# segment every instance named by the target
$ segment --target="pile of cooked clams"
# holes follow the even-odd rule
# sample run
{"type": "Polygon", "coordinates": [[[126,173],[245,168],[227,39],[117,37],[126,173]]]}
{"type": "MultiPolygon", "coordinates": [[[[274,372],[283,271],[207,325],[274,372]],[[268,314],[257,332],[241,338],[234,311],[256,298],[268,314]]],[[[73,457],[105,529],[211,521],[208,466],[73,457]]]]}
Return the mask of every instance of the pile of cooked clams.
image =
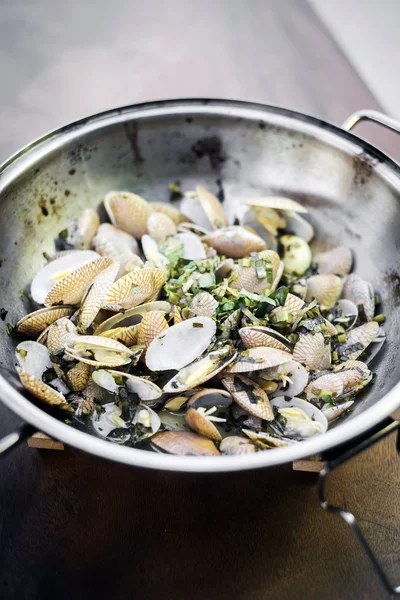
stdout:
{"type": "Polygon", "coordinates": [[[239,455],[295,444],[326,431],[331,423],[352,409],[357,394],[375,379],[368,365],[384,343],[383,314],[376,314],[377,299],[371,284],[352,272],[352,251],[344,246],[313,254],[310,244],[314,234],[312,225],[304,218],[306,208],[290,198],[262,197],[239,202],[241,218],[228,225],[220,199],[201,186],[184,194],[174,189],[181,203],[150,202],[131,192],[109,192],[103,202],[110,221],[102,224],[96,211],[87,208],[56,240],[57,251],[31,281],[30,296],[37,310],[23,317],[9,332],[21,340],[16,349],[17,372],[24,387],[39,400],[67,413],[66,423],[84,422],[94,433],[112,442],[180,455],[239,455]]]}

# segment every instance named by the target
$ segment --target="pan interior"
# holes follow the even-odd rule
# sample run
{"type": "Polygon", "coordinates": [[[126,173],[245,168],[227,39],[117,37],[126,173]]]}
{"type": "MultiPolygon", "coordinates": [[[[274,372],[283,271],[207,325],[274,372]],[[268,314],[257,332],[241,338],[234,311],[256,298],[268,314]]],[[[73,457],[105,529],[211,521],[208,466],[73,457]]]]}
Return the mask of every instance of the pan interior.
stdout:
{"type": "Polygon", "coordinates": [[[10,164],[0,175],[0,272],[1,306],[7,313],[4,322],[0,322],[0,366],[2,375],[25,396],[14,371],[14,341],[6,335],[5,323],[14,323],[24,314],[33,309],[19,291],[26,289],[34,275],[46,263],[43,253],[54,253],[54,239],[84,207],[97,207],[109,190],[131,190],[151,201],[170,201],[169,182],[179,180],[184,191],[200,183],[214,192],[223,194],[225,211],[232,222],[242,198],[259,195],[285,195],[304,203],[317,233],[312,245],[316,249],[326,249],[340,244],[352,248],[356,258],[356,272],[370,281],[382,297],[388,340],[386,346],[372,366],[378,375],[376,383],[357,398],[355,409],[346,419],[353,419],[388,393],[400,379],[400,363],[397,359],[400,345],[400,221],[399,199],[400,177],[396,167],[381,154],[351,136],[338,134],[333,127],[286,111],[224,102],[174,102],[150,105],[112,113],[66,129],[34,147],[10,164]]]}

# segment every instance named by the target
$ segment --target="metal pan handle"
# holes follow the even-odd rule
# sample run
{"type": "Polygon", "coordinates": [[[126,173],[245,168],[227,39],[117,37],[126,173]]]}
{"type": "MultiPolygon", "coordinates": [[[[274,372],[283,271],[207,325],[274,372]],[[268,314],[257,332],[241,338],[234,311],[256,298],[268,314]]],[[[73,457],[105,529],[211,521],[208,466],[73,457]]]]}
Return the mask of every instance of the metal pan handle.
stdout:
{"type": "MultiPolygon", "coordinates": [[[[394,586],[390,581],[385,571],[362,532],[358,524],[354,515],[346,509],[332,505],[326,500],[325,493],[326,479],[329,473],[339,466],[384,438],[388,435],[397,430],[399,431],[400,422],[392,419],[388,418],[373,429],[347,443],[327,452],[323,458],[327,459],[327,463],[320,473],[319,477],[318,488],[319,500],[322,507],[325,511],[338,515],[350,526],[380,579],[388,592],[393,595],[400,595],[400,586],[394,586]]],[[[400,453],[400,435],[398,431],[397,440],[397,452],[400,453]]]]}
{"type": "Polygon", "coordinates": [[[377,111],[368,109],[364,109],[354,113],[347,118],[343,123],[342,128],[348,131],[350,131],[359,123],[363,121],[368,121],[376,123],[396,132],[400,134],[400,123],[391,117],[377,111]]]}
{"type": "Polygon", "coordinates": [[[18,430],[9,434],[1,439],[0,440],[0,455],[3,456],[8,452],[13,449],[35,432],[35,428],[31,425],[25,424],[18,430]]]}

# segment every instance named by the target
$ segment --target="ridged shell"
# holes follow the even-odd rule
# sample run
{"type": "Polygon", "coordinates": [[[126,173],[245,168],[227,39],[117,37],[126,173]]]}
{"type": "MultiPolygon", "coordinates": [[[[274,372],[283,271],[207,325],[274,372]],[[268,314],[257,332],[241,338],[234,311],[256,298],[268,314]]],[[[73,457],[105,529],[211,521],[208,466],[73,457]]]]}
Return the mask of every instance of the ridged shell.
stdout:
{"type": "Polygon", "coordinates": [[[185,414],[185,419],[190,428],[202,435],[212,440],[220,441],[222,438],[218,430],[212,422],[211,422],[196,409],[194,408],[189,408],[185,414]]]}
{"type": "Polygon", "coordinates": [[[182,315],[180,310],[178,306],[175,305],[174,308],[173,315],[173,319],[174,325],[178,324],[178,323],[182,322],[182,315]]]}
{"type": "Polygon", "coordinates": [[[122,366],[131,362],[134,352],[122,344],[113,339],[97,336],[76,336],[69,339],[65,348],[66,354],[72,358],[81,362],[97,367],[101,366],[114,367],[122,366]],[[86,352],[90,352],[89,356],[86,356],[86,352]],[[93,353],[93,359],[91,356],[93,353]]]}
{"type": "Polygon", "coordinates": [[[74,391],[83,391],[87,386],[89,382],[91,369],[89,365],[82,362],[79,362],[73,366],[68,371],[63,373],[62,379],[66,382],[69,388],[74,391]]]}
{"type": "Polygon", "coordinates": [[[152,311],[145,314],[138,327],[137,340],[137,345],[143,345],[147,349],[156,336],[168,328],[168,324],[165,318],[165,313],[160,311],[152,311]]]}
{"type": "Polygon", "coordinates": [[[259,294],[266,289],[272,289],[278,282],[276,281],[280,263],[280,258],[278,254],[271,250],[266,250],[258,253],[258,258],[270,261],[272,268],[272,281],[269,281],[268,278],[260,279],[257,276],[257,270],[253,267],[247,267],[239,265],[235,266],[232,272],[232,281],[229,283],[231,288],[240,290],[244,288],[246,290],[250,292],[259,294]]]}
{"type": "Polygon", "coordinates": [[[55,285],[48,294],[44,302],[45,306],[49,306],[61,303],[64,304],[78,305],[81,301],[88,287],[97,275],[112,263],[111,259],[107,258],[101,258],[81,266],[70,272],[59,281],[55,285]]]}
{"type": "Polygon", "coordinates": [[[244,409],[248,413],[267,421],[275,419],[271,408],[268,397],[264,390],[252,380],[246,377],[239,375],[226,375],[221,377],[221,381],[224,386],[232,395],[236,403],[244,409]]]}
{"type": "Polygon", "coordinates": [[[111,192],[106,195],[104,202],[105,208],[113,225],[120,229],[129,233],[139,240],[147,231],[147,222],[149,217],[153,210],[150,204],[140,196],[129,192],[111,192]]]}
{"type": "Polygon", "coordinates": [[[342,357],[345,356],[347,360],[356,360],[374,339],[377,335],[379,330],[379,325],[374,321],[370,321],[358,327],[354,328],[348,332],[346,342],[337,348],[338,355],[342,357]]]}
{"type": "Polygon", "coordinates": [[[257,220],[260,224],[266,231],[274,236],[278,236],[278,229],[282,229],[286,227],[286,219],[279,214],[274,208],[264,208],[253,206],[252,209],[256,216],[257,220]]]}
{"type": "Polygon", "coordinates": [[[215,229],[228,226],[221,203],[216,196],[201,186],[197,186],[196,189],[198,199],[212,226],[215,229]]]}
{"type": "Polygon", "coordinates": [[[255,443],[264,449],[273,448],[277,448],[287,446],[288,442],[275,436],[269,434],[261,431],[259,432],[255,432],[251,430],[246,429],[242,429],[242,432],[246,435],[255,443]]]}
{"type": "Polygon", "coordinates": [[[137,344],[138,329],[140,324],[130,326],[126,327],[119,327],[105,331],[99,334],[102,338],[103,337],[116,340],[120,342],[129,347],[137,344]]]}
{"type": "Polygon", "coordinates": [[[166,274],[163,270],[154,268],[145,268],[141,269],[137,269],[117,280],[109,290],[106,296],[103,307],[112,310],[127,310],[141,304],[159,292],[166,280],[166,274]]]}
{"type": "Polygon", "coordinates": [[[94,248],[101,256],[110,258],[115,262],[120,262],[120,267],[118,275],[120,277],[137,267],[143,266],[143,262],[138,255],[139,253],[139,247],[135,238],[130,234],[115,227],[109,223],[101,224],[93,241],[94,248]]]}
{"type": "Polygon", "coordinates": [[[118,262],[115,262],[100,272],[95,278],[89,288],[78,314],[77,323],[77,328],[80,333],[84,333],[93,322],[99,312],[116,277],[120,266],[118,262]]]}
{"type": "Polygon", "coordinates": [[[341,276],[345,276],[350,272],[352,264],[352,254],[351,250],[345,247],[337,247],[329,251],[317,254],[314,256],[313,261],[318,267],[320,274],[335,274],[341,276]]]}
{"type": "Polygon", "coordinates": [[[158,212],[153,212],[149,217],[147,223],[147,227],[148,233],[156,242],[160,243],[164,241],[169,236],[176,235],[177,231],[176,225],[172,219],[168,215],[158,212]]]}
{"type": "Polygon", "coordinates": [[[239,354],[237,360],[227,369],[226,373],[243,373],[265,369],[266,369],[280,365],[292,360],[292,354],[270,347],[255,347],[244,351],[239,354]]]}
{"type": "Polygon", "coordinates": [[[189,313],[190,317],[200,316],[204,316],[213,317],[215,313],[218,306],[218,302],[214,298],[212,295],[207,292],[201,292],[195,296],[194,296],[190,304],[190,311],[189,313]]]}
{"type": "Polygon", "coordinates": [[[184,431],[168,431],[164,432],[158,433],[151,438],[152,445],[153,445],[158,449],[165,452],[176,455],[203,456],[219,456],[220,453],[215,446],[212,440],[209,439],[196,433],[184,431]]]}
{"type": "Polygon", "coordinates": [[[163,311],[167,313],[171,310],[171,304],[165,301],[157,301],[155,302],[149,302],[133,308],[121,313],[114,315],[101,323],[95,330],[95,335],[98,335],[103,332],[114,328],[118,325],[122,326],[122,323],[126,322],[130,325],[134,323],[128,323],[133,319],[139,323],[144,314],[150,311],[155,310],[163,311]]]}
{"type": "Polygon", "coordinates": [[[294,295],[295,294],[288,293],[286,299],[285,303],[283,307],[278,307],[272,310],[270,314],[275,314],[283,309],[293,315],[294,318],[299,317],[304,310],[306,306],[305,302],[300,298],[294,295]]]}
{"type": "Polygon", "coordinates": [[[315,334],[310,333],[308,334],[300,334],[299,339],[294,348],[293,353],[293,359],[298,362],[305,365],[308,369],[317,370],[323,370],[329,368],[331,361],[331,346],[320,332],[315,334]]]}
{"type": "Polygon", "coordinates": [[[257,327],[253,327],[245,327],[239,330],[239,333],[244,345],[248,349],[262,346],[274,348],[285,352],[289,352],[289,347],[281,342],[270,334],[268,328],[263,328],[262,326],[257,327]],[[268,331],[263,331],[265,329],[268,331]]]}
{"type": "Polygon", "coordinates": [[[151,207],[155,212],[164,214],[171,218],[173,222],[177,225],[184,222],[190,222],[190,219],[169,203],[159,202],[152,202],[151,207]]]}
{"type": "Polygon", "coordinates": [[[83,250],[89,249],[93,238],[98,230],[100,223],[99,215],[92,209],[85,209],[73,222],[68,228],[68,233],[67,242],[75,248],[83,250]]]}
{"type": "Polygon", "coordinates": [[[244,204],[264,208],[270,208],[281,211],[289,211],[301,213],[308,213],[307,209],[294,200],[284,197],[272,196],[268,197],[255,198],[243,201],[244,204]]]}
{"type": "Polygon", "coordinates": [[[333,373],[327,373],[329,374],[322,375],[308,384],[304,391],[308,400],[315,398],[319,398],[319,393],[324,392],[332,396],[333,400],[339,396],[343,393],[343,384],[340,377],[333,373]]]}
{"type": "Polygon", "coordinates": [[[253,453],[257,451],[253,443],[247,439],[239,436],[230,436],[223,439],[220,444],[220,452],[225,455],[243,455],[253,453]]]}
{"type": "Polygon", "coordinates": [[[20,378],[21,382],[26,389],[36,397],[47,404],[48,404],[69,412],[73,412],[73,410],[68,403],[63,395],[55,390],[32,375],[17,367],[17,371],[20,378]]]}
{"type": "Polygon", "coordinates": [[[322,310],[326,310],[332,308],[337,302],[342,290],[342,281],[340,277],[332,274],[313,275],[307,279],[307,288],[306,301],[310,301],[316,299],[322,310]]]}
{"type": "Polygon", "coordinates": [[[370,381],[372,375],[366,364],[360,361],[353,360],[349,360],[334,367],[333,371],[342,381],[344,394],[350,391],[355,392],[362,388],[370,381]]]}
{"type": "Polygon", "coordinates": [[[243,227],[237,226],[232,226],[226,228],[217,230],[203,237],[202,241],[216,249],[218,253],[224,255],[229,258],[241,258],[249,255],[253,252],[259,252],[265,249],[266,244],[264,240],[258,236],[248,231],[243,227]]]}
{"type": "Polygon", "coordinates": [[[71,316],[75,310],[73,307],[67,306],[56,306],[54,307],[42,308],[25,316],[17,322],[16,329],[19,333],[31,337],[35,337],[44,331],[47,327],[60,318],[71,316]]]}
{"type": "Polygon", "coordinates": [[[355,274],[350,274],[346,279],[343,291],[343,298],[350,300],[357,306],[361,317],[368,321],[372,320],[374,316],[375,308],[374,291],[371,284],[355,274]]]}
{"type": "Polygon", "coordinates": [[[77,335],[77,329],[75,325],[67,318],[62,318],[53,323],[49,328],[47,336],[46,344],[50,354],[55,354],[59,352],[64,349],[67,344],[68,340],[77,335]]]}

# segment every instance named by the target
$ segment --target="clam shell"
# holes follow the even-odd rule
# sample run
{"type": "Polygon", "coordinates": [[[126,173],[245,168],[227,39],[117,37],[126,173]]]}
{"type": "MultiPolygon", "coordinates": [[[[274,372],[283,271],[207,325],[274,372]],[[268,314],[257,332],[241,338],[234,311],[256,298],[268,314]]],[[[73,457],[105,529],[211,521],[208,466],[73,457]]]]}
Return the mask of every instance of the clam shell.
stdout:
{"type": "Polygon", "coordinates": [[[258,253],[258,258],[270,261],[272,268],[272,282],[268,281],[268,278],[260,279],[257,276],[257,270],[253,267],[246,267],[239,265],[235,266],[232,273],[232,280],[230,283],[230,288],[241,290],[243,288],[252,293],[256,293],[260,294],[264,289],[272,289],[274,285],[278,283],[277,276],[281,262],[278,254],[271,250],[266,250],[258,253]]]}
{"type": "Polygon", "coordinates": [[[92,209],[85,209],[73,222],[68,228],[68,232],[67,243],[74,247],[74,248],[84,250],[89,249],[93,238],[98,230],[100,223],[99,215],[92,209]]]}
{"type": "Polygon", "coordinates": [[[50,354],[55,354],[63,350],[71,338],[76,336],[77,332],[76,326],[67,318],[62,318],[50,325],[47,336],[46,345],[50,354]]]}
{"type": "Polygon", "coordinates": [[[286,219],[279,214],[275,209],[271,208],[264,208],[253,206],[252,211],[255,215],[257,220],[262,227],[269,233],[274,236],[278,236],[278,229],[282,229],[286,227],[286,219]]]}
{"type": "Polygon", "coordinates": [[[165,255],[161,253],[155,240],[150,235],[146,234],[142,236],[141,242],[144,255],[147,261],[148,261],[153,265],[158,268],[166,270],[169,268],[169,260],[165,255]]]}
{"type": "Polygon", "coordinates": [[[177,231],[176,226],[174,222],[170,217],[165,214],[158,212],[153,212],[149,217],[147,223],[147,230],[149,235],[158,243],[163,242],[169,236],[176,235],[177,231]]]}
{"type": "Polygon", "coordinates": [[[286,299],[284,306],[275,308],[270,313],[274,315],[279,311],[283,309],[293,315],[294,318],[298,317],[305,311],[306,305],[304,301],[300,298],[294,295],[295,294],[288,293],[286,299]]]}
{"type": "Polygon", "coordinates": [[[238,375],[226,375],[221,378],[221,381],[224,386],[232,395],[236,403],[247,412],[252,415],[267,421],[271,421],[274,417],[270,405],[267,394],[251,379],[238,375]]]}
{"type": "Polygon", "coordinates": [[[133,351],[115,340],[97,336],[76,336],[68,339],[65,349],[66,354],[74,359],[96,367],[103,366],[116,367],[131,363],[134,353],[133,351]]]}
{"type": "Polygon", "coordinates": [[[218,430],[213,423],[208,420],[201,412],[194,408],[189,408],[185,414],[185,419],[190,428],[202,435],[212,440],[220,441],[222,438],[218,430]]]}
{"type": "Polygon", "coordinates": [[[187,233],[187,232],[196,234],[200,237],[209,233],[209,229],[207,229],[193,223],[188,222],[184,222],[180,224],[179,224],[176,230],[180,233],[187,233]]]}
{"type": "Polygon", "coordinates": [[[293,234],[304,239],[308,244],[314,236],[314,229],[310,223],[306,220],[299,214],[295,212],[291,211],[285,212],[286,224],[286,228],[288,232],[293,234]]]}
{"type": "Polygon", "coordinates": [[[63,395],[55,390],[32,375],[22,370],[21,368],[17,367],[17,372],[24,387],[37,398],[50,405],[69,412],[73,412],[73,410],[63,395]]]}
{"type": "Polygon", "coordinates": [[[110,258],[115,262],[119,262],[120,266],[118,278],[133,270],[133,268],[142,266],[143,262],[138,255],[139,253],[139,247],[135,238],[131,235],[119,229],[108,223],[101,224],[93,241],[94,248],[101,256],[110,258]]]}
{"type": "Polygon", "coordinates": [[[57,275],[61,273],[67,273],[101,257],[96,252],[90,251],[80,251],[76,250],[70,252],[62,253],[62,255],[46,264],[35,276],[31,284],[31,295],[33,300],[39,304],[44,304],[46,298],[49,293],[56,284],[57,275]]]}
{"type": "Polygon", "coordinates": [[[285,437],[293,438],[299,438],[304,439],[316,434],[325,433],[328,427],[328,423],[326,417],[321,410],[309,402],[296,398],[292,398],[287,402],[285,395],[271,400],[271,407],[278,409],[279,413],[286,418],[286,422],[285,437]],[[300,409],[309,418],[304,420],[305,422],[299,424],[291,421],[286,414],[283,414],[283,410],[290,408],[300,409]],[[316,429],[316,424],[319,430],[318,432],[316,429]]]}
{"type": "Polygon", "coordinates": [[[258,445],[263,449],[276,448],[283,447],[288,445],[288,441],[282,439],[278,437],[261,431],[257,432],[250,430],[246,429],[242,429],[242,432],[252,440],[252,442],[258,445]]]}
{"type": "Polygon", "coordinates": [[[333,321],[337,324],[341,323],[340,324],[347,330],[351,329],[357,321],[358,315],[358,309],[356,305],[350,300],[346,299],[342,299],[338,301],[338,305],[343,315],[333,321]]]}
{"type": "Polygon", "coordinates": [[[367,365],[361,361],[351,360],[347,361],[335,366],[333,370],[336,375],[341,379],[343,386],[343,393],[351,392],[355,393],[364,387],[371,379],[372,375],[367,365]]]}
{"type": "Polygon", "coordinates": [[[70,389],[77,392],[82,391],[86,388],[89,382],[91,369],[89,365],[82,362],[77,362],[79,363],[73,365],[72,368],[65,372],[64,370],[62,379],[65,381],[70,389]]]}
{"type": "Polygon", "coordinates": [[[207,292],[201,292],[195,296],[194,296],[190,304],[190,316],[193,317],[198,316],[202,316],[213,317],[215,313],[218,306],[218,302],[214,298],[212,295],[207,292]]]}
{"type": "Polygon", "coordinates": [[[290,211],[298,213],[306,213],[308,212],[306,208],[297,202],[291,199],[284,197],[274,196],[269,197],[254,198],[242,201],[245,204],[253,207],[270,208],[281,211],[290,211]]]}
{"type": "Polygon", "coordinates": [[[67,306],[56,306],[54,307],[43,308],[26,315],[17,322],[16,329],[18,333],[31,337],[36,337],[46,329],[51,324],[61,318],[71,316],[75,310],[73,307],[67,306]]]}
{"type": "Polygon", "coordinates": [[[313,275],[307,279],[307,286],[306,301],[308,302],[314,299],[319,303],[322,310],[327,310],[333,307],[337,302],[342,290],[342,281],[340,277],[332,274],[313,275]]]}
{"type": "Polygon", "coordinates": [[[220,454],[212,440],[209,439],[196,433],[184,431],[165,431],[157,434],[151,438],[152,445],[157,449],[171,454],[180,455],[207,456],[219,456],[220,454]]]}
{"type": "Polygon", "coordinates": [[[323,370],[329,368],[331,361],[331,347],[330,342],[326,343],[327,341],[321,333],[314,334],[310,333],[308,334],[300,334],[299,339],[294,348],[293,353],[293,359],[298,362],[304,365],[309,369],[316,370],[323,370]]]}
{"type": "Polygon", "coordinates": [[[226,260],[222,260],[218,266],[215,271],[216,281],[220,281],[230,276],[235,265],[233,259],[224,259],[226,260]]]}
{"type": "Polygon", "coordinates": [[[354,403],[354,401],[348,401],[341,404],[330,406],[323,406],[322,409],[323,414],[326,416],[328,423],[332,422],[349,410],[354,403]]]}
{"type": "Polygon", "coordinates": [[[196,408],[201,407],[224,406],[230,406],[232,403],[232,396],[228,391],[217,388],[207,388],[199,391],[193,394],[188,402],[188,407],[192,407],[196,408]]]}
{"type": "Polygon", "coordinates": [[[78,331],[81,333],[85,332],[93,322],[101,308],[116,277],[120,266],[118,262],[111,264],[100,272],[95,278],[90,286],[86,295],[83,300],[82,305],[78,313],[77,324],[78,331]]]}
{"type": "Polygon", "coordinates": [[[178,306],[175,305],[174,308],[173,315],[174,325],[178,324],[178,323],[182,322],[183,319],[182,318],[181,312],[178,306]]]}
{"type": "Polygon", "coordinates": [[[202,243],[203,238],[200,239],[198,236],[193,233],[188,232],[186,233],[179,233],[175,236],[183,243],[183,258],[186,260],[201,260],[206,258],[206,253],[204,247],[202,243]]]}
{"type": "Polygon", "coordinates": [[[351,250],[345,247],[337,247],[331,250],[321,253],[315,255],[313,261],[318,267],[319,273],[324,274],[335,274],[341,276],[347,275],[351,270],[353,258],[351,250]]]}
{"type": "Polygon", "coordinates": [[[101,369],[93,372],[92,377],[96,384],[112,393],[118,392],[119,387],[115,382],[114,377],[125,379],[125,385],[129,392],[136,393],[143,402],[157,399],[161,397],[162,391],[155,383],[147,379],[118,371],[110,369],[101,369]]]}
{"type": "Polygon", "coordinates": [[[203,237],[202,241],[206,243],[210,246],[216,249],[218,253],[224,255],[229,258],[241,258],[249,255],[253,252],[259,252],[265,249],[266,244],[264,240],[257,235],[248,231],[244,227],[236,226],[232,226],[226,228],[217,230],[203,237]]]}
{"type": "Polygon", "coordinates": [[[286,234],[279,239],[284,248],[284,256],[283,260],[284,264],[284,272],[291,275],[302,276],[310,267],[312,260],[312,252],[307,242],[303,238],[293,235],[286,234]]]}
{"type": "Polygon", "coordinates": [[[138,324],[127,327],[119,327],[105,331],[99,334],[101,337],[105,337],[116,340],[120,342],[129,347],[137,344],[137,338],[138,334],[139,324],[138,324]]]}
{"type": "Polygon", "coordinates": [[[195,360],[185,367],[166,384],[162,390],[166,393],[180,392],[194,388],[211,379],[228,366],[236,358],[236,352],[229,346],[211,351],[205,356],[195,360]]]}
{"type": "Polygon", "coordinates": [[[147,231],[147,225],[148,219],[153,210],[150,204],[138,195],[128,192],[111,192],[106,195],[104,202],[104,206],[113,225],[122,230],[133,235],[136,239],[140,239],[147,231]]]}
{"type": "Polygon", "coordinates": [[[15,351],[15,358],[20,368],[25,372],[32,375],[37,379],[41,380],[43,373],[48,369],[53,367],[48,350],[45,346],[39,344],[33,341],[25,341],[18,344],[15,351]]]}
{"type": "Polygon", "coordinates": [[[372,285],[364,280],[356,274],[350,274],[346,279],[343,291],[343,298],[350,300],[356,305],[360,314],[361,318],[370,321],[373,319],[375,311],[375,306],[374,291],[372,285]]]}
{"type": "Polygon", "coordinates": [[[152,341],[161,333],[168,328],[168,324],[165,318],[165,313],[160,311],[151,311],[144,315],[138,327],[137,340],[137,344],[142,345],[146,348],[148,348],[152,341]]]}
{"type": "Polygon", "coordinates": [[[184,222],[191,222],[191,220],[188,216],[184,215],[177,209],[169,203],[159,202],[152,202],[151,207],[155,212],[165,214],[177,225],[184,222]]]}
{"type": "Polygon", "coordinates": [[[191,192],[191,195],[185,195],[181,202],[180,207],[183,214],[191,218],[186,220],[192,221],[197,225],[209,231],[211,225],[210,221],[198,199],[196,192],[191,192]]]}
{"type": "Polygon", "coordinates": [[[141,319],[147,312],[155,310],[159,311],[163,311],[167,313],[171,310],[171,304],[165,301],[158,301],[154,302],[149,302],[125,311],[125,312],[114,315],[101,323],[95,330],[95,335],[98,335],[105,331],[115,328],[116,325],[122,326],[125,321],[127,325],[137,324],[130,321],[134,321],[139,322],[141,319]]]}
{"type": "Polygon", "coordinates": [[[377,335],[379,330],[379,325],[375,321],[371,321],[352,329],[347,334],[347,338],[345,343],[340,345],[336,349],[340,357],[346,357],[347,360],[356,360],[374,339],[377,335]]]}
{"type": "Polygon", "coordinates": [[[201,186],[197,186],[196,189],[198,201],[199,201],[211,224],[214,229],[217,229],[223,227],[227,227],[228,224],[226,220],[222,206],[220,202],[216,196],[201,186]]]}
{"type": "Polygon", "coordinates": [[[286,352],[290,351],[289,343],[285,344],[270,334],[271,329],[261,326],[251,326],[249,327],[245,327],[239,330],[239,334],[242,340],[244,345],[247,349],[261,346],[274,348],[286,352]]]}
{"type": "Polygon", "coordinates": [[[171,327],[167,330],[156,337],[150,345],[146,354],[146,363],[148,368],[153,371],[158,371],[174,369],[181,369],[200,356],[207,348],[216,332],[216,324],[210,317],[196,317],[184,321],[171,327]]]}
{"type": "Polygon", "coordinates": [[[239,353],[237,360],[227,369],[226,373],[243,373],[265,369],[271,368],[292,360],[292,354],[270,347],[254,347],[239,353]]]}
{"type": "Polygon", "coordinates": [[[188,398],[187,396],[178,396],[168,399],[163,408],[173,412],[175,411],[178,412],[182,410],[185,405],[187,404],[188,398]]]}
{"type": "Polygon", "coordinates": [[[163,270],[155,268],[142,268],[131,272],[116,281],[109,290],[104,301],[103,308],[111,310],[128,310],[144,302],[154,295],[158,293],[166,280],[166,274],[163,270]]]}
{"type": "MultiPolygon", "coordinates": [[[[291,397],[295,397],[302,393],[307,385],[309,376],[308,372],[304,366],[296,361],[292,360],[279,367],[277,372],[273,373],[270,369],[272,378],[280,379],[282,382],[274,393],[275,396],[284,394],[286,396],[291,397]],[[289,384],[287,387],[287,381],[289,384]]],[[[261,377],[268,378],[268,370],[261,373],[261,377]]]]}
{"type": "Polygon", "coordinates": [[[58,304],[65,304],[78,305],[81,301],[88,287],[99,273],[111,265],[112,261],[108,258],[100,258],[83,265],[65,275],[50,291],[43,302],[47,306],[58,304]]]}
{"type": "Polygon", "coordinates": [[[253,443],[245,438],[238,436],[228,436],[222,440],[219,447],[222,454],[229,455],[241,455],[248,454],[256,452],[256,448],[253,443]]]}
{"type": "Polygon", "coordinates": [[[333,373],[326,373],[328,374],[322,375],[308,384],[304,391],[306,395],[307,400],[311,400],[314,398],[319,398],[319,392],[325,392],[332,396],[332,400],[338,397],[343,393],[343,385],[342,381],[340,377],[333,373]]]}

